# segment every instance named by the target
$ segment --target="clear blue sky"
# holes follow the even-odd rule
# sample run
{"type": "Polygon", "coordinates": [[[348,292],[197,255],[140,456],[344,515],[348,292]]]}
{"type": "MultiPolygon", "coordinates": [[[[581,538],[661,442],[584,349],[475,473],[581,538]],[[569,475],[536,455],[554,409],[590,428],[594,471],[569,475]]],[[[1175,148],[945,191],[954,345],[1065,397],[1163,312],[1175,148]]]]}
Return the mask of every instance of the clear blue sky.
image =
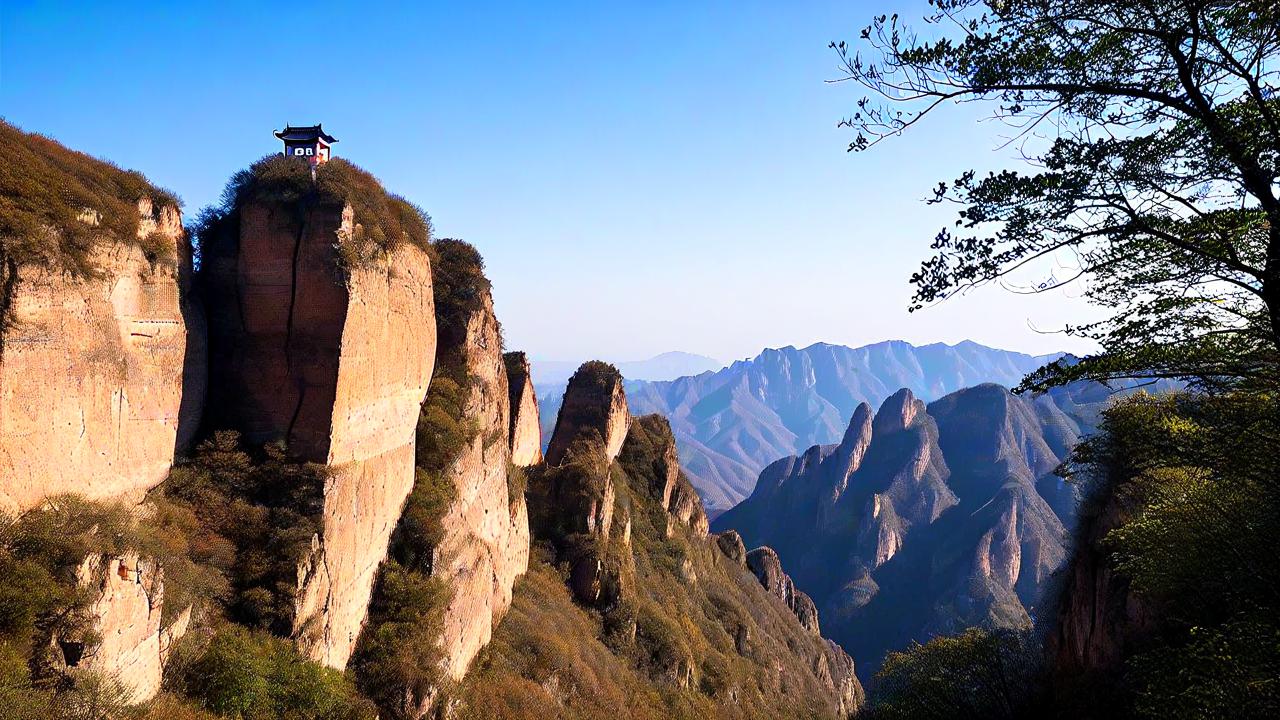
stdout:
{"type": "Polygon", "coordinates": [[[432,213],[438,235],[469,239],[485,256],[509,346],[546,358],[642,358],[675,348],[732,360],[768,347],[822,341],[857,345],[894,337],[919,342],[971,340],[1031,352],[1089,348],[1074,340],[1041,333],[1090,316],[1079,300],[1062,294],[1028,299],[991,288],[908,316],[908,278],[953,210],[923,204],[929,188],[969,167],[996,168],[1012,161],[1012,150],[997,150],[1006,128],[978,120],[971,108],[950,108],[916,131],[859,156],[845,153],[849,132],[834,127],[861,94],[857,87],[823,83],[838,74],[829,40],[850,39],[876,11],[920,16],[922,2],[574,2],[338,3],[316,2],[68,3],[0,1],[0,112],[8,121],[142,172],[183,197],[189,215],[215,199],[231,173],[278,147],[270,132],[284,124],[322,123],[342,141],[334,149],[432,213]]]}

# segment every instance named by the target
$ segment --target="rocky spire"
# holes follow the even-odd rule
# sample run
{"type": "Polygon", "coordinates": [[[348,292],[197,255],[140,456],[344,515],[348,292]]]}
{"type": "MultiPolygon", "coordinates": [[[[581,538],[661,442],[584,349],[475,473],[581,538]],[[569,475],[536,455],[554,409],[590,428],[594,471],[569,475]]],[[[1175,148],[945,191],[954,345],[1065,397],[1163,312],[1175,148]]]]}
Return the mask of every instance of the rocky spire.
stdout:
{"type": "Polygon", "coordinates": [[[569,381],[549,446],[546,459],[549,465],[558,465],[564,462],[567,451],[584,434],[595,433],[604,444],[608,462],[616,458],[626,438],[631,420],[623,387],[623,377],[613,365],[598,361],[589,361],[581,366],[569,381]]]}

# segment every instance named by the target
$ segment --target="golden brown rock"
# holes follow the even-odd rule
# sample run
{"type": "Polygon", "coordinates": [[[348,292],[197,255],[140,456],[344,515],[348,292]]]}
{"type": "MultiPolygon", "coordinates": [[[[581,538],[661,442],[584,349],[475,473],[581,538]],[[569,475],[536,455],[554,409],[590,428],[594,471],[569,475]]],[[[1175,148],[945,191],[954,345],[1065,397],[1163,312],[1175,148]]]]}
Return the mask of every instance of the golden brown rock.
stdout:
{"type": "Polygon", "coordinates": [[[93,248],[89,261],[96,272],[86,278],[33,266],[13,266],[2,273],[10,302],[8,323],[0,327],[0,511],[28,510],[54,494],[75,493],[90,499],[135,502],[166,477],[176,451],[189,442],[204,394],[205,365],[203,321],[190,296],[190,255],[177,208],[138,202],[142,220],[137,229],[138,238],[158,237],[176,250],[172,257],[149,261],[138,246],[104,240],[93,248]]]}
{"type": "Polygon", "coordinates": [[[336,246],[358,223],[350,207],[319,204],[308,208],[252,202],[241,207],[237,242],[222,242],[206,257],[210,278],[212,386],[218,395],[210,403],[214,426],[239,428],[250,442],[284,441],[293,456],[327,465],[332,471],[324,489],[323,533],[300,566],[294,633],[299,646],[311,657],[335,668],[345,667],[363,623],[376,572],[414,480],[414,435],[418,414],[435,365],[435,323],[430,262],[424,250],[405,242],[387,254],[349,268],[340,259],[336,246]]]}
{"type": "Polygon", "coordinates": [[[509,390],[511,463],[521,467],[529,467],[542,461],[540,420],[537,399],[532,381],[530,364],[524,352],[512,352],[504,354],[509,390]]]}
{"type": "Polygon", "coordinates": [[[146,702],[160,691],[164,665],[174,642],[185,632],[190,620],[190,608],[186,608],[168,627],[162,628],[161,621],[164,598],[163,571],[156,562],[130,554],[118,557],[90,555],[76,571],[80,586],[89,590],[91,598],[87,613],[96,642],[89,644],[75,638],[59,638],[58,643],[70,672],[94,671],[109,676],[122,684],[130,703],[146,702]]]}
{"type": "Polygon", "coordinates": [[[476,655],[491,639],[493,630],[510,606],[514,581],[527,570],[529,559],[529,520],[524,496],[509,497],[508,470],[511,458],[509,391],[498,326],[490,296],[486,293],[480,306],[468,319],[461,353],[473,382],[463,415],[478,423],[479,431],[444,473],[455,489],[455,500],[442,520],[445,534],[437,552],[436,574],[447,582],[452,594],[445,609],[443,646],[447,673],[456,680],[462,678],[476,655]]]}

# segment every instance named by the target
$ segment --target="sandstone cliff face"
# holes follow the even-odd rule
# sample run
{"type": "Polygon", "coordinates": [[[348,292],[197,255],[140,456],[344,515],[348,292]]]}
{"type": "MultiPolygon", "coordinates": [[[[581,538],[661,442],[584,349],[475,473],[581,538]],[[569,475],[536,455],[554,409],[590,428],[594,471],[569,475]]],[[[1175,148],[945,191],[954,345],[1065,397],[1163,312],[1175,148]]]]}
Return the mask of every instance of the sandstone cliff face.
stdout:
{"type": "Polygon", "coordinates": [[[631,421],[621,375],[613,368],[602,363],[586,363],[575,374],[566,390],[547,453],[547,462],[552,465],[560,465],[572,443],[584,432],[593,432],[603,441],[608,462],[612,462],[622,449],[631,421]]]}
{"type": "Polygon", "coordinates": [[[160,627],[164,599],[163,571],[157,563],[131,555],[111,558],[93,554],[83,562],[77,572],[79,584],[91,593],[92,600],[88,611],[92,632],[100,641],[89,648],[72,638],[58,639],[66,663],[72,671],[96,671],[112,677],[123,684],[130,702],[139,703],[153,698],[160,691],[163,670],[174,642],[184,634],[190,621],[190,608],[186,608],[166,627],[160,627]]]}
{"type": "Polygon", "coordinates": [[[443,520],[445,535],[437,551],[436,575],[443,577],[453,593],[445,610],[443,647],[447,672],[453,679],[461,680],[477,653],[489,643],[494,629],[510,607],[515,580],[527,570],[529,559],[529,518],[524,496],[509,497],[508,470],[512,455],[508,376],[501,352],[501,339],[490,296],[486,293],[479,309],[467,320],[465,341],[460,349],[473,383],[463,415],[479,424],[479,432],[444,473],[456,490],[455,500],[443,520]]]}
{"type": "Polygon", "coordinates": [[[336,245],[358,222],[350,207],[320,204],[307,207],[250,202],[240,209],[238,235],[207,249],[212,387],[219,397],[211,403],[211,427],[237,427],[250,442],[285,441],[292,455],[328,466],[332,472],[324,490],[323,533],[300,568],[294,633],[301,648],[313,658],[338,669],[346,665],[363,622],[375,575],[414,479],[414,430],[435,362],[435,325],[430,262],[424,251],[406,242],[382,258],[346,270],[339,261],[336,245]]]}
{"type": "Polygon", "coordinates": [[[15,512],[33,508],[48,496],[72,492],[90,499],[135,502],[166,477],[176,452],[190,441],[203,398],[205,373],[204,334],[201,316],[189,293],[191,278],[190,254],[177,208],[139,201],[142,220],[136,232],[141,239],[154,233],[176,249],[175,259],[150,261],[133,245],[105,241],[95,246],[90,262],[99,271],[86,279],[29,266],[16,266],[8,278],[10,321],[0,332],[0,510],[15,512]]]}
{"type": "Polygon", "coordinates": [[[526,355],[521,352],[511,352],[504,355],[509,387],[511,463],[521,467],[529,467],[542,461],[539,409],[531,375],[531,367],[526,355]]]}

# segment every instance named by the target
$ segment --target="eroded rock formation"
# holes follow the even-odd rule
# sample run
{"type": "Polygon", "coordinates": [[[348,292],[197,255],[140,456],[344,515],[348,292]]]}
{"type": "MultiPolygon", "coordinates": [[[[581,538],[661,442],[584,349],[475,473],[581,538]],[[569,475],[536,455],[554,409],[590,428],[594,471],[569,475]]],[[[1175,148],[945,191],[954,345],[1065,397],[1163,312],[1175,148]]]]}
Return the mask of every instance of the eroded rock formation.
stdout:
{"type": "Polygon", "coordinates": [[[65,664],[71,672],[91,671],[105,674],[121,683],[130,702],[139,703],[153,698],[160,690],[164,668],[174,643],[187,631],[192,609],[184,608],[168,625],[161,627],[164,596],[163,569],[155,562],[131,554],[118,557],[91,555],[77,568],[78,583],[92,594],[87,613],[91,623],[90,632],[97,642],[87,643],[78,638],[56,638],[65,664]]]}
{"type": "MultiPolygon", "coordinates": [[[[90,499],[135,502],[166,477],[177,450],[188,444],[197,423],[205,380],[204,332],[201,317],[189,293],[191,278],[190,252],[177,208],[143,199],[137,204],[142,219],[136,230],[138,238],[166,244],[172,252],[149,261],[139,245],[103,239],[92,248],[89,261],[95,272],[82,278],[57,268],[14,264],[2,272],[8,308],[0,339],[0,510],[15,512],[33,508],[46,497],[72,492],[90,499]]],[[[96,214],[85,212],[81,221],[96,224],[96,214]]]]}
{"type": "Polygon", "coordinates": [[[510,400],[507,371],[501,352],[501,340],[490,294],[486,290],[479,305],[467,319],[460,348],[442,348],[443,352],[454,352],[463,359],[472,382],[463,416],[477,423],[479,431],[444,473],[455,489],[455,500],[443,519],[444,538],[437,550],[436,575],[443,577],[453,593],[445,610],[443,644],[447,672],[455,681],[462,678],[477,653],[491,640],[493,630],[510,606],[514,581],[527,570],[529,558],[529,520],[524,494],[511,495],[507,474],[512,457],[510,400]]]}
{"type": "Polygon", "coordinates": [[[349,205],[317,203],[311,205],[250,202],[239,208],[238,231],[205,249],[210,317],[211,379],[210,427],[237,427],[250,442],[284,441],[293,456],[327,465],[332,473],[324,491],[323,533],[300,568],[295,624],[297,642],[310,656],[333,667],[345,667],[363,622],[375,574],[414,479],[414,430],[435,362],[435,324],[430,262],[424,250],[404,242],[388,254],[349,267],[338,254],[338,243],[360,223],[349,205]]]}
{"type": "Polygon", "coordinates": [[[621,450],[631,422],[621,375],[613,366],[594,360],[581,366],[571,379],[567,387],[547,453],[547,463],[559,466],[573,443],[585,433],[592,433],[602,441],[608,462],[612,462],[621,450]]]}
{"type": "Polygon", "coordinates": [[[510,352],[503,355],[509,388],[511,463],[521,467],[529,467],[542,461],[539,408],[531,376],[530,364],[524,352],[510,352]]]}
{"type": "Polygon", "coordinates": [[[821,635],[818,620],[818,612],[815,604],[808,595],[796,589],[794,582],[783,570],[781,562],[776,552],[771,548],[764,546],[746,553],[745,565],[756,577],[769,594],[781,600],[796,616],[807,630],[816,635],[821,635]]]}

